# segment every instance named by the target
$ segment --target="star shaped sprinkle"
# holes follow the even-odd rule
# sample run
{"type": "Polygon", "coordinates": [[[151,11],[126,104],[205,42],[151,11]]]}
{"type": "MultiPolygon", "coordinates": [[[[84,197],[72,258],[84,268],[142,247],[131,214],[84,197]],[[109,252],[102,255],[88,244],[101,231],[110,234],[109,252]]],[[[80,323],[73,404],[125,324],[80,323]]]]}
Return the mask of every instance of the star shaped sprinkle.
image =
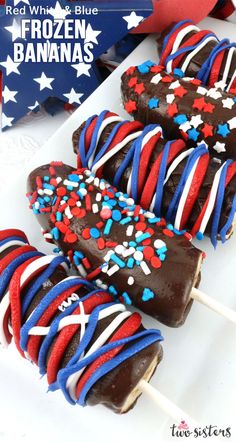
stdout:
{"type": "Polygon", "coordinates": [[[177,79],[176,81],[172,81],[169,87],[169,89],[175,89],[181,86],[179,81],[177,79]]]}
{"type": "Polygon", "coordinates": [[[192,128],[192,127],[189,121],[186,121],[186,122],[180,125],[179,128],[180,130],[186,133],[186,132],[192,128]]]}
{"type": "Polygon", "coordinates": [[[77,78],[78,78],[83,75],[90,77],[91,76],[89,72],[89,71],[91,68],[91,64],[83,63],[85,62],[81,62],[77,64],[72,64],[71,66],[77,71],[77,75],[76,73],[77,78]]]}
{"type": "Polygon", "coordinates": [[[4,129],[6,127],[11,127],[12,125],[12,121],[13,123],[14,118],[8,117],[3,113],[2,114],[2,129],[4,129]]]}
{"type": "Polygon", "coordinates": [[[209,136],[213,136],[213,131],[214,127],[213,126],[206,123],[202,129],[201,130],[205,138],[207,138],[209,136]]]}
{"type": "Polygon", "coordinates": [[[126,75],[130,76],[131,75],[135,72],[136,68],[135,66],[133,66],[129,67],[126,71],[126,75]]]}
{"type": "Polygon", "coordinates": [[[131,114],[137,110],[137,105],[135,101],[131,100],[130,100],[124,104],[126,105],[124,106],[126,111],[131,114]]]}
{"type": "Polygon", "coordinates": [[[193,104],[192,106],[194,109],[203,110],[206,105],[205,99],[203,98],[197,98],[199,99],[195,99],[193,104]]]}
{"type": "Polygon", "coordinates": [[[68,99],[68,103],[71,104],[81,104],[80,98],[85,94],[83,94],[77,93],[74,89],[73,87],[69,93],[62,94],[68,99]]]}
{"type": "Polygon", "coordinates": [[[178,116],[174,118],[174,122],[179,125],[184,123],[188,121],[188,119],[186,115],[185,114],[182,114],[178,115],[178,116]]]}
{"type": "Polygon", "coordinates": [[[225,108],[232,109],[232,107],[233,107],[235,103],[233,99],[228,97],[228,98],[222,100],[223,106],[225,108]]]}
{"type": "Polygon", "coordinates": [[[201,95],[206,95],[207,93],[207,89],[205,87],[199,86],[197,89],[197,93],[201,95]]]}
{"type": "Polygon", "coordinates": [[[15,95],[19,92],[17,91],[10,91],[8,87],[7,88],[6,84],[2,92],[2,96],[5,104],[6,103],[10,101],[17,103],[16,102],[18,101],[15,99],[15,95]]]}
{"type": "Polygon", "coordinates": [[[205,105],[203,110],[204,112],[213,113],[213,112],[215,108],[215,106],[210,103],[206,103],[206,105],[205,105]]]}
{"type": "Polygon", "coordinates": [[[218,128],[217,133],[218,134],[225,138],[229,135],[227,134],[230,134],[230,130],[228,128],[228,124],[226,123],[224,124],[218,124],[218,128]]]}
{"type": "Polygon", "coordinates": [[[167,94],[166,97],[166,102],[169,104],[174,103],[172,102],[176,99],[175,98],[174,94],[167,94]]]}
{"type": "Polygon", "coordinates": [[[216,151],[218,154],[226,151],[225,147],[225,143],[221,143],[217,141],[215,145],[213,147],[216,151]]]}
{"type": "Polygon", "coordinates": [[[236,117],[231,118],[233,119],[228,120],[228,124],[230,129],[231,130],[236,128],[236,117]]]}
{"type": "Polygon", "coordinates": [[[174,76],[181,78],[182,78],[186,75],[185,74],[181,69],[177,68],[175,68],[173,74],[174,72],[174,76]]]}
{"type": "Polygon", "coordinates": [[[164,67],[160,65],[155,65],[153,66],[152,66],[150,70],[151,70],[151,72],[155,73],[159,73],[163,71],[164,69],[164,67]]]}
{"type": "Polygon", "coordinates": [[[20,73],[18,67],[19,67],[21,63],[15,63],[9,55],[8,54],[6,61],[2,62],[0,62],[0,65],[4,67],[6,71],[6,74],[7,76],[13,73],[20,75],[20,73]]]}
{"type": "Polygon", "coordinates": [[[176,97],[180,97],[181,98],[185,95],[187,94],[187,90],[182,86],[180,86],[174,89],[174,94],[176,97]]]}
{"type": "Polygon", "coordinates": [[[198,131],[194,128],[192,128],[192,129],[188,131],[189,140],[190,139],[194,140],[192,141],[197,141],[197,140],[199,136],[199,131],[198,131]]]}
{"type": "Polygon", "coordinates": [[[173,80],[172,77],[168,76],[167,74],[166,76],[162,77],[162,82],[165,83],[172,83],[173,80]]]}
{"type": "Polygon", "coordinates": [[[218,99],[222,97],[222,93],[217,90],[217,88],[212,88],[207,91],[207,96],[211,96],[210,97],[217,100],[218,99]]]}
{"type": "Polygon", "coordinates": [[[214,86],[219,89],[224,90],[226,86],[226,83],[222,80],[218,82],[216,82],[214,86]]]}
{"type": "Polygon", "coordinates": [[[172,103],[174,104],[171,104],[168,106],[167,113],[170,117],[172,117],[178,113],[178,108],[176,103],[172,103]]]}
{"type": "Polygon", "coordinates": [[[155,97],[153,97],[153,98],[149,100],[148,105],[150,109],[154,109],[159,107],[159,99],[158,99],[155,97]]]}
{"type": "Polygon", "coordinates": [[[46,88],[53,90],[51,83],[55,80],[54,78],[50,78],[46,76],[44,72],[42,72],[41,77],[32,79],[40,85],[40,91],[44,90],[46,88]]]}
{"type": "Polygon", "coordinates": [[[137,77],[133,77],[129,80],[128,85],[131,89],[132,88],[137,84],[138,80],[138,78],[137,77]]]}
{"type": "Polygon", "coordinates": [[[201,119],[201,115],[197,114],[199,115],[193,116],[192,117],[190,121],[191,126],[195,127],[196,128],[203,123],[203,120],[201,119]]]}
{"type": "Polygon", "coordinates": [[[138,16],[135,11],[132,11],[130,15],[128,16],[124,16],[123,18],[127,23],[127,29],[130,30],[137,27],[143,20],[145,18],[142,16],[138,16]]]}
{"type": "Polygon", "coordinates": [[[188,80],[192,83],[190,84],[198,85],[196,86],[201,85],[201,80],[200,80],[196,78],[191,78],[188,80]]]}
{"type": "Polygon", "coordinates": [[[151,83],[156,84],[158,84],[162,79],[162,77],[160,73],[158,73],[151,79],[151,83]]]}
{"type": "Polygon", "coordinates": [[[140,83],[136,85],[134,91],[135,89],[135,92],[139,95],[141,95],[145,90],[145,88],[144,83],[140,83]]]}

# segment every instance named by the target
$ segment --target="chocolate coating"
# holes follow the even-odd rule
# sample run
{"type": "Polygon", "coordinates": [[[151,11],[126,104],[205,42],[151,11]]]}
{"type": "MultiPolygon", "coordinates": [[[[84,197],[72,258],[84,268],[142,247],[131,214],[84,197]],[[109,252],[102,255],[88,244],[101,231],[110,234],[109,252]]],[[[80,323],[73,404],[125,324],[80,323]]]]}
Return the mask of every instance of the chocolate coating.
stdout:
{"type": "MultiPolygon", "coordinates": [[[[222,100],[228,98],[234,98],[233,94],[227,94],[222,91],[222,98],[216,99],[209,96],[204,96],[197,92],[198,85],[188,82],[183,79],[178,79],[180,86],[184,88],[187,92],[183,97],[175,96],[173,103],[177,104],[178,111],[171,117],[168,112],[169,105],[167,102],[167,95],[173,94],[173,89],[170,89],[170,82],[163,82],[162,80],[157,84],[152,83],[151,80],[156,74],[150,71],[144,74],[137,69],[132,73],[123,73],[122,78],[121,88],[124,105],[131,101],[136,103],[136,110],[132,113],[135,120],[141,121],[144,125],[153,123],[161,125],[164,131],[165,136],[169,139],[184,138],[190,147],[194,144],[193,140],[189,138],[187,134],[181,130],[178,124],[173,119],[179,115],[186,115],[189,121],[194,116],[200,115],[201,119],[204,122],[197,127],[199,134],[196,142],[204,141],[208,144],[210,153],[215,157],[219,157],[222,160],[229,158],[236,159],[236,148],[235,144],[236,128],[232,128],[227,136],[225,137],[218,133],[218,125],[228,124],[228,121],[235,117],[235,110],[223,107],[222,100]],[[193,106],[196,99],[203,99],[203,97],[210,106],[214,106],[212,112],[201,111],[193,106]],[[138,83],[143,83],[145,87],[145,91],[141,94],[137,94],[134,89],[129,86],[130,78],[138,77],[138,83]],[[213,135],[205,138],[201,130],[206,123],[214,128],[213,135]],[[149,108],[148,102],[155,96],[159,101],[159,106],[153,109],[149,108]],[[225,144],[225,152],[218,153],[214,147],[217,142],[225,144]]],[[[162,78],[167,75],[162,71],[160,74],[162,78]]],[[[169,76],[173,83],[177,80],[169,76]]]]}
{"type": "MultiPolygon", "coordinates": [[[[143,377],[147,369],[154,363],[155,369],[162,358],[162,347],[158,341],[135,354],[134,356],[128,359],[96,382],[87,395],[87,403],[90,405],[103,404],[117,413],[125,412],[134,406],[136,401],[130,403],[129,409],[123,409],[124,405],[132,392],[143,377]]],[[[64,270],[57,268],[54,272],[37,293],[30,305],[23,320],[23,324],[39,303],[47,294],[50,289],[65,278],[66,274],[64,270]]],[[[60,368],[65,367],[74,354],[78,347],[80,340],[80,332],[76,332],[66,348],[60,364],[60,368]]],[[[99,336],[119,313],[115,313],[99,321],[92,338],[87,349],[89,349],[99,336]]],[[[27,292],[35,281],[36,277],[26,286],[22,292],[22,299],[26,296],[27,292]]],[[[85,296],[89,291],[83,287],[75,291],[79,296],[85,296]]],[[[0,260],[10,252],[19,247],[14,246],[0,254],[0,260]]],[[[55,339],[49,348],[46,359],[48,361],[55,342],[55,339]]],[[[137,332],[145,330],[142,324],[137,332]]],[[[128,344],[123,348],[127,348],[132,344],[128,344]]],[[[55,317],[60,313],[59,309],[55,317]]]]}
{"type": "MultiPolygon", "coordinates": [[[[175,236],[171,238],[163,234],[162,229],[152,224],[154,232],[152,238],[154,242],[157,239],[162,239],[166,244],[168,250],[167,254],[167,258],[157,270],[153,268],[150,274],[145,275],[138,265],[130,269],[127,266],[119,270],[119,276],[116,274],[109,276],[105,273],[101,273],[99,277],[105,284],[114,285],[120,294],[129,291],[134,306],[167,325],[175,327],[182,325],[186,318],[192,303],[191,295],[191,291],[194,286],[198,286],[200,279],[200,269],[202,258],[202,252],[194,247],[183,235],[179,236],[175,236]],[[155,296],[147,302],[142,301],[142,295],[145,288],[151,289],[155,296]],[[131,288],[127,283],[129,276],[133,276],[135,283],[131,288]]],[[[109,249],[106,247],[102,250],[98,249],[96,240],[92,238],[85,240],[81,234],[84,228],[88,227],[91,228],[101,221],[100,215],[91,211],[87,211],[86,215],[83,219],[74,217],[70,220],[70,229],[77,235],[78,239],[75,243],[71,244],[65,242],[62,234],[56,243],[62,249],[65,254],[70,250],[82,252],[88,259],[92,266],[91,271],[97,268],[104,263],[104,258],[109,249]]],[[[127,240],[126,232],[127,226],[118,223],[114,223],[108,239],[113,242],[120,244],[127,240]]],[[[47,165],[33,171],[30,175],[28,181],[28,190],[33,193],[36,189],[36,177],[41,176],[48,175],[49,166],[47,165]]],[[[43,229],[50,231],[54,227],[49,214],[41,214],[36,216],[43,229]]],[[[74,170],[68,166],[56,167],[56,174],[63,179],[67,178],[68,173],[74,170]]],[[[99,189],[95,184],[93,190],[89,192],[92,206],[96,201],[96,194],[99,189]]],[[[133,220],[129,223],[134,226],[136,224],[133,220]]]]}

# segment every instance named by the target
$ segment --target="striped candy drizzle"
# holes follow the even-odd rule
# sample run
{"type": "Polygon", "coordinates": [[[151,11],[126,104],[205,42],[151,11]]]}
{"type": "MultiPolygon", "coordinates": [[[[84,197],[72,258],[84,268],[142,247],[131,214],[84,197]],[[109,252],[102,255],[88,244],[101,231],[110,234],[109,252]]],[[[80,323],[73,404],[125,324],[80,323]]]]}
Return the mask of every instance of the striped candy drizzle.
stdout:
{"type": "MultiPolygon", "coordinates": [[[[112,183],[118,188],[126,169],[131,168],[126,190],[129,195],[146,210],[152,210],[157,217],[165,216],[168,222],[172,223],[176,230],[183,230],[188,224],[193,209],[196,202],[209,166],[210,158],[208,150],[204,143],[196,148],[186,149],[185,143],[181,140],[170,141],[165,144],[162,152],[158,156],[150,169],[150,159],[160,139],[163,141],[161,127],[157,125],[149,125],[141,132],[139,127],[127,137],[127,133],[133,130],[133,122],[119,121],[113,128],[110,135],[101,147],[98,158],[93,156],[92,170],[95,174],[109,160],[117,153],[130,143],[127,153],[119,164],[112,183]],[[167,213],[163,213],[163,197],[165,193],[165,186],[178,166],[182,161],[186,163],[181,177],[168,208],[167,213]],[[123,141],[119,136],[119,144],[115,146],[113,132],[122,134],[122,127],[126,129],[123,141]]],[[[212,184],[212,188],[200,213],[192,229],[191,233],[201,239],[204,234],[209,223],[212,218],[211,237],[212,243],[216,246],[216,240],[219,234],[224,242],[226,235],[232,224],[235,212],[234,203],[230,215],[231,224],[227,223],[227,227],[219,229],[219,218],[223,210],[222,201],[224,200],[225,190],[235,174],[230,163],[226,162],[227,168],[231,167],[231,179],[227,181],[223,179],[224,165],[218,170],[212,184]]],[[[109,113],[105,111],[95,120],[100,122],[100,127],[106,127],[115,122],[110,119],[109,113]],[[107,124],[102,122],[105,119],[109,120],[107,124]]],[[[90,148],[81,138],[78,143],[78,157],[80,162],[80,150],[89,152],[90,148]]],[[[101,144],[103,131],[96,128],[101,137],[96,141],[101,144]]],[[[90,130],[89,123],[86,130],[90,130]]]]}
{"type": "Polygon", "coordinates": [[[49,390],[61,389],[64,395],[70,403],[86,404],[86,396],[96,381],[107,374],[115,367],[153,343],[163,339],[159,331],[153,330],[138,331],[141,324],[141,316],[137,313],[127,312],[124,305],[116,302],[110,294],[94,287],[89,281],[75,276],[68,276],[53,286],[47,285],[48,291],[33,310],[26,320],[25,317],[27,311],[37,294],[57,270],[62,269],[66,276],[69,270],[66,258],[59,256],[45,256],[30,246],[23,232],[12,230],[0,231],[0,253],[4,252],[7,256],[0,258],[0,285],[1,289],[0,308],[0,343],[7,346],[13,338],[20,354],[37,364],[42,375],[46,374],[49,385],[49,390]],[[77,349],[65,366],[61,369],[61,363],[68,346],[77,332],[79,332],[77,349]],[[90,342],[100,320],[108,317],[117,314],[91,345],[90,342]],[[88,293],[81,297],[75,292],[82,288],[88,293]],[[48,360],[47,359],[48,351],[53,343],[48,360]],[[13,252],[11,247],[17,247],[13,252]]]}

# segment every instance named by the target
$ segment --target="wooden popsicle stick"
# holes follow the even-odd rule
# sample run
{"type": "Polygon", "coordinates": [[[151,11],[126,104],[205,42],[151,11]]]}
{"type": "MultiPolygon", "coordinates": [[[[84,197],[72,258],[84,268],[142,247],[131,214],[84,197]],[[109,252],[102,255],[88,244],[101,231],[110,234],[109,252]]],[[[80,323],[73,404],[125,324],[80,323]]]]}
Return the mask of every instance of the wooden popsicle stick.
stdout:
{"type": "Polygon", "coordinates": [[[191,298],[201,303],[210,309],[214,311],[236,325],[236,312],[233,310],[224,305],[218,301],[196,288],[193,288],[191,294],[191,298]]]}
{"type": "Polygon", "coordinates": [[[139,389],[150,397],[156,405],[166,413],[171,418],[178,423],[182,421],[186,421],[189,427],[198,427],[199,425],[195,420],[184,411],[176,405],[170,400],[145,380],[141,380],[138,385],[139,389]]]}

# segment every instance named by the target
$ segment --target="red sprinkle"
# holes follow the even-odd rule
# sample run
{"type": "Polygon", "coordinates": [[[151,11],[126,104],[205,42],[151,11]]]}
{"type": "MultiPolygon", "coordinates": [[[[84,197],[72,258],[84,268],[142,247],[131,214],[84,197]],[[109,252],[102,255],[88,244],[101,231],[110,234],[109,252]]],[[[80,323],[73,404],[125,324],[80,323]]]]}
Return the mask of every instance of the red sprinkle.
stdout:
{"type": "Polygon", "coordinates": [[[143,251],[144,257],[148,260],[150,260],[154,255],[155,254],[154,251],[153,247],[148,246],[146,247],[145,247],[143,251]]]}
{"type": "Polygon", "coordinates": [[[163,229],[163,233],[165,236],[172,237],[174,236],[174,234],[171,230],[167,229],[163,229]]]}
{"type": "Polygon", "coordinates": [[[69,198],[68,203],[68,204],[70,207],[74,207],[76,205],[76,201],[72,198],[69,198]]]}
{"type": "Polygon", "coordinates": [[[62,222],[56,222],[55,225],[59,230],[61,232],[64,234],[67,232],[68,228],[68,226],[62,222]]]}
{"type": "Polygon", "coordinates": [[[61,196],[65,196],[66,194],[66,189],[63,187],[59,187],[56,192],[57,192],[57,195],[61,196]]]}
{"type": "Polygon", "coordinates": [[[99,238],[97,241],[98,248],[99,250],[103,250],[105,247],[105,240],[103,238],[99,238]]]}
{"type": "Polygon", "coordinates": [[[96,227],[99,229],[103,228],[104,224],[105,223],[101,221],[97,223],[96,222],[96,227]]]}
{"type": "Polygon", "coordinates": [[[115,247],[119,244],[116,242],[107,241],[106,243],[106,247],[111,248],[115,247]]]}
{"type": "Polygon", "coordinates": [[[135,229],[138,231],[145,231],[146,227],[147,227],[146,223],[142,222],[138,222],[137,224],[136,222],[135,229]]]}
{"type": "Polygon", "coordinates": [[[105,209],[102,209],[100,213],[100,217],[104,219],[108,219],[111,218],[112,214],[112,213],[111,209],[107,208],[103,208],[105,209]]]}
{"type": "Polygon", "coordinates": [[[72,232],[66,235],[66,239],[65,240],[70,243],[75,243],[78,239],[77,235],[74,233],[72,232]]]}
{"type": "Polygon", "coordinates": [[[90,233],[90,229],[89,228],[85,228],[82,232],[82,237],[86,240],[90,239],[91,237],[90,233]]]}
{"type": "Polygon", "coordinates": [[[161,266],[162,265],[160,260],[157,256],[153,256],[151,259],[151,265],[155,268],[160,268],[161,266]]]}
{"type": "Polygon", "coordinates": [[[87,259],[86,257],[82,259],[82,262],[84,266],[87,270],[91,268],[91,265],[88,259],[88,257],[87,259]]]}
{"type": "Polygon", "coordinates": [[[88,194],[86,194],[85,199],[86,209],[87,211],[91,211],[92,207],[90,195],[88,194]]]}

